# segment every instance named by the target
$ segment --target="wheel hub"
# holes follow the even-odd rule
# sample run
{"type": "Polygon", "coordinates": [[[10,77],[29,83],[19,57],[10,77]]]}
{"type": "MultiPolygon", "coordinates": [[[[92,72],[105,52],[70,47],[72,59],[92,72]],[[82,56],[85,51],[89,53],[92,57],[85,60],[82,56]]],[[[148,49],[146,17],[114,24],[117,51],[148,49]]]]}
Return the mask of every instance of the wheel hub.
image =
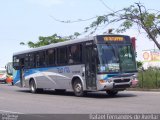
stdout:
{"type": "Polygon", "coordinates": [[[82,87],[81,84],[78,84],[75,86],[75,90],[78,92],[80,92],[82,87]]]}
{"type": "Polygon", "coordinates": [[[34,90],[34,88],[32,84],[31,89],[33,92],[34,90]]]}

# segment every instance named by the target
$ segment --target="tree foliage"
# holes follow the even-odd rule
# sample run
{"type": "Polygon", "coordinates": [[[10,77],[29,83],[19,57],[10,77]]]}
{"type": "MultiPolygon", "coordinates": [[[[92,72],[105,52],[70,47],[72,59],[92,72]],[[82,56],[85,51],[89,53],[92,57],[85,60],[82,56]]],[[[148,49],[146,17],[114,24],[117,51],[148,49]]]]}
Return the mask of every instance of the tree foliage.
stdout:
{"type": "Polygon", "coordinates": [[[142,68],[143,64],[141,61],[137,61],[137,66],[138,68],[142,68]]]}
{"type": "Polygon", "coordinates": [[[20,45],[27,45],[31,48],[34,48],[42,46],[47,45],[54,43],[65,41],[65,40],[66,39],[62,38],[56,34],[54,34],[54,35],[46,37],[41,36],[39,37],[39,41],[35,42],[30,41],[25,44],[24,42],[21,42],[20,45]]]}
{"type": "MultiPolygon", "coordinates": [[[[118,33],[121,33],[126,31],[126,30],[130,29],[134,26],[137,26],[139,33],[142,28],[147,34],[147,37],[153,41],[160,50],[160,40],[159,42],[157,38],[160,34],[160,11],[148,9],[146,9],[146,7],[140,3],[135,3],[135,4],[117,11],[112,11],[111,13],[87,19],[84,20],[80,19],[76,21],[69,21],[71,20],[64,21],[63,19],[63,21],[53,18],[54,20],[65,23],[80,22],[89,20],[93,19],[97,19],[95,21],[91,22],[92,23],[88,26],[84,28],[86,29],[83,31],[87,32],[91,31],[91,35],[92,34],[100,27],[104,26],[106,27],[111,24],[115,23],[119,23],[119,26],[114,30],[118,33]]],[[[26,44],[30,47],[37,47],[50,44],[53,43],[64,41],[69,39],[73,39],[77,38],[80,34],[77,32],[73,33],[75,34],[65,37],[61,37],[56,34],[46,37],[39,37],[39,41],[34,43],[34,42],[30,41],[26,44]]],[[[20,44],[22,45],[26,45],[25,43],[21,42],[20,44]]]]}
{"type": "Polygon", "coordinates": [[[56,34],[54,34],[51,36],[44,37],[42,36],[39,37],[39,41],[34,42],[30,41],[26,43],[22,42],[21,41],[20,45],[27,45],[31,48],[36,48],[42,46],[48,45],[54,43],[62,42],[68,40],[77,38],[80,34],[81,33],[75,32],[74,34],[69,36],[63,37],[59,36],[56,34]]]}
{"type": "Polygon", "coordinates": [[[160,50],[160,43],[157,39],[158,35],[160,35],[160,11],[146,9],[141,3],[135,3],[135,4],[121,10],[116,11],[105,15],[99,16],[97,17],[95,21],[93,21],[90,25],[85,28],[85,32],[88,32],[89,30],[93,30],[92,31],[91,33],[94,33],[97,29],[99,27],[103,25],[107,26],[108,25],[114,23],[120,23],[118,28],[116,28],[116,32],[119,33],[124,32],[129,29],[133,27],[134,25],[138,26],[140,32],[140,29],[143,29],[147,34],[148,38],[152,40],[160,50]]]}

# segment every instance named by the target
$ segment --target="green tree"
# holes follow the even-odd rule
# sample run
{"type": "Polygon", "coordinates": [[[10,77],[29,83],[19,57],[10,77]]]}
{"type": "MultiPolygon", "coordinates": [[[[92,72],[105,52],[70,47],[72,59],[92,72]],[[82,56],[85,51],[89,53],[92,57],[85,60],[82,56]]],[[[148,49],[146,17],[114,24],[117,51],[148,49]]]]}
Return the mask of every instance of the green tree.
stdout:
{"type": "Polygon", "coordinates": [[[158,42],[157,38],[160,34],[160,11],[153,10],[147,9],[140,3],[135,3],[135,4],[130,6],[127,8],[121,9],[123,10],[114,11],[108,14],[100,16],[97,17],[95,21],[92,22],[89,26],[85,28],[86,33],[87,32],[91,30],[92,32],[90,33],[94,33],[97,29],[98,28],[102,26],[102,25],[106,26],[113,23],[119,23],[119,27],[116,29],[115,29],[117,33],[124,32],[128,29],[129,29],[136,25],[137,26],[139,31],[143,29],[147,34],[147,37],[153,41],[160,50],[160,42],[158,42]]]}
{"type": "Polygon", "coordinates": [[[61,37],[56,34],[54,34],[54,35],[46,37],[41,36],[39,37],[39,41],[35,42],[30,41],[26,43],[22,42],[21,41],[20,45],[27,45],[31,48],[34,48],[42,46],[47,45],[54,43],[61,42],[65,41],[66,39],[61,37]]]}
{"type": "Polygon", "coordinates": [[[47,45],[54,43],[62,42],[68,40],[72,39],[76,39],[80,34],[81,33],[75,32],[74,34],[69,36],[63,37],[56,35],[58,34],[54,34],[51,36],[45,37],[41,36],[39,37],[39,41],[35,42],[30,41],[26,43],[22,42],[21,41],[20,45],[27,45],[31,48],[34,48],[47,45]]]}
{"type": "Polygon", "coordinates": [[[137,67],[140,68],[144,65],[143,64],[141,61],[137,61],[137,67]]]}

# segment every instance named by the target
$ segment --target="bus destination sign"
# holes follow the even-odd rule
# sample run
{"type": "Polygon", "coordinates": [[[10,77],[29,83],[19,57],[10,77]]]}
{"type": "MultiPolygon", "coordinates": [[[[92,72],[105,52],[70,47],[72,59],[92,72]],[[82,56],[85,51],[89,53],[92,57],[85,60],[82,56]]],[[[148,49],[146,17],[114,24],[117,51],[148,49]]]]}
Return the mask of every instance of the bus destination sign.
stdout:
{"type": "Polygon", "coordinates": [[[124,37],[118,37],[114,36],[116,37],[107,36],[102,38],[105,40],[103,41],[110,41],[119,42],[124,41],[124,37]]]}

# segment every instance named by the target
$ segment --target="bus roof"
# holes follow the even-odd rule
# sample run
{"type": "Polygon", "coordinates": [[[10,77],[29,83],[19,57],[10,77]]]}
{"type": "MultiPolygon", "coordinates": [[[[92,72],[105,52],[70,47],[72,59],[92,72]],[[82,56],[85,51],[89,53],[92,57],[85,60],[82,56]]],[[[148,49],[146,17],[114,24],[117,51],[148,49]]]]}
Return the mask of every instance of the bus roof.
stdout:
{"type": "Polygon", "coordinates": [[[13,55],[18,55],[27,53],[32,52],[34,52],[47,49],[58,47],[72,44],[77,43],[83,42],[86,41],[94,40],[96,38],[94,37],[103,36],[125,36],[127,35],[123,35],[111,34],[107,34],[103,35],[91,36],[79,39],[75,39],[69,40],[62,42],[55,43],[43,46],[36,48],[34,48],[27,50],[19,52],[13,53],[13,55]]]}
{"type": "Polygon", "coordinates": [[[43,46],[35,48],[29,49],[30,50],[26,50],[19,52],[13,53],[13,55],[18,55],[27,53],[31,52],[35,52],[38,51],[52,48],[62,46],[68,45],[81,42],[85,41],[89,41],[94,39],[95,36],[89,36],[91,37],[86,37],[81,39],[77,39],[69,40],[62,42],[55,43],[43,46]]]}

